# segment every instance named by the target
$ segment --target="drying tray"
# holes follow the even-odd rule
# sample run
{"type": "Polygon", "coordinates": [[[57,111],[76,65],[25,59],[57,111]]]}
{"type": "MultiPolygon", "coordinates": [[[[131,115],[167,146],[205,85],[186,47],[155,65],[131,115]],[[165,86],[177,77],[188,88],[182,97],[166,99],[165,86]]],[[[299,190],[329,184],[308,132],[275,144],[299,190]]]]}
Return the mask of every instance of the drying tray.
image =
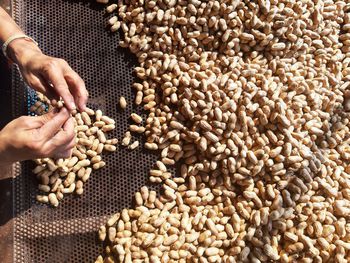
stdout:
{"type": "MultiPolygon", "coordinates": [[[[105,154],[103,158],[107,164],[103,169],[95,172],[84,186],[84,194],[80,197],[67,194],[57,209],[37,203],[34,197],[39,193],[35,177],[31,172],[33,165],[30,161],[16,166],[14,184],[14,262],[48,262],[52,263],[73,262],[93,262],[102,251],[102,246],[97,238],[97,230],[106,220],[108,216],[126,207],[131,207],[134,194],[140,187],[146,184],[149,170],[156,160],[156,156],[144,151],[141,146],[133,152],[119,146],[117,153],[105,154]]],[[[144,112],[132,105],[134,94],[131,87],[134,78],[132,70],[136,63],[136,58],[129,51],[118,47],[119,35],[109,33],[106,27],[107,16],[102,5],[95,4],[91,1],[53,0],[13,0],[13,16],[22,29],[39,43],[40,48],[48,55],[64,58],[84,79],[90,95],[89,105],[95,109],[100,108],[107,116],[114,117],[117,129],[108,136],[122,138],[130,123],[129,116],[133,111],[145,116],[144,112]],[[120,111],[117,106],[120,96],[124,96],[129,103],[126,111],[120,111]]],[[[28,106],[35,102],[35,97],[22,81],[17,69],[13,68],[12,104],[15,117],[28,113],[28,106]]],[[[144,140],[140,137],[133,139],[144,140]]]]}

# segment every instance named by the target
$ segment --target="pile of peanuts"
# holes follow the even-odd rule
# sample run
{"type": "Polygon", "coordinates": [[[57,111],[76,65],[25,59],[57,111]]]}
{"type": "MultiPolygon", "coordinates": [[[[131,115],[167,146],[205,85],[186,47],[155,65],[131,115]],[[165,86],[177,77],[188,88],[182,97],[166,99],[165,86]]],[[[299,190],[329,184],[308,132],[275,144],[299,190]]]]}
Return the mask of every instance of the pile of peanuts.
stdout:
{"type": "Polygon", "coordinates": [[[350,262],[350,137],[349,133],[350,85],[350,4],[341,0],[305,0],[301,1],[273,0],[244,1],[240,0],[188,0],[120,0],[106,8],[108,13],[117,13],[108,20],[112,31],[123,30],[124,37],[119,46],[128,47],[138,58],[139,66],[135,69],[139,82],[132,84],[136,92],[135,105],[142,105],[148,113],[144,132],[147,140],[145,148],[159,151],[160,159],[150,173],[152,182],[163,182],[163,191],[160,197],[145,187],[135,194],[136,209],[126,209],[112,216],[99,232],[100,239],[104,240],[105,252],[96,262],[306,262],[350,262]],[[180,176],[173,179],[167,168],[177,163],[181,163],[180,176]]]}
{"type": "MultiPolygon", "coordinates": [[[[85,112],[77,112],[73,114],[75,124],[76,140],[76,144],[72,152],[72,157],[65,159],[60,158],[55,160],[51,158],[38,159],[34,160],[37,165],[33,171],[40,183],[38,189],[44,193],[36,196],[37,201],[44,203],[49,203],[56,208],[59,204],[59,201],[63,199],[64,194],[75,193],[79,195],[83,194],[83,186],[89,178],[93,170],[97,170],[105,166],[105,162],[101,159],[103,151],[112,152],[116,151],[116,145],[119,141],[115,138],[111,139],[107,139],[105,133],[109,132],[115,129],[115,121],[109,117],[104,115],[101,110],[94,110],[87,108],[85,112]]],[[[53,109],[51,103],[41,94],[38,95],[39,100],[32,106],[31,111],[38,115],[46,113],[45,108],[53,109]]],[[[56,107],[64,106],[60,100],[56,107]]]]}

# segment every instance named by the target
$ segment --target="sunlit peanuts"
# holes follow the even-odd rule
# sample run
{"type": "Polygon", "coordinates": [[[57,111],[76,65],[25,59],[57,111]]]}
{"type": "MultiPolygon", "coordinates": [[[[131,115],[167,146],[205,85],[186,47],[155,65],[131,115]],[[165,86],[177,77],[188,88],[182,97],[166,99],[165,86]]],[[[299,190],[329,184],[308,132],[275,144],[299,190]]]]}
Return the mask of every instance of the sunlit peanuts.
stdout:
{"type": "MultiPolygon", "coordinates": [[[[162,194],[156,197],[145,187],[135,194],[136,208],[123,210],[124,215],[106,229],[111,228],[112,240],[107,240],[105,258],[99,257],[98,262],[118,260],[122,262],[255,262],[347,262],[349,247],[346,219],[350,213],[349,172],[350,149],[348,145],[350,97],[349,86],[350,18],[347,1],[213,1],[190,1],[171,1],[118,2],[118,8],[112,7],[111,16],[119,16],[113,27],[123,29],[124,38],[119,44],[135,54],[140,64],[134,69],[138,80],[132,86],[135,92],[135,105],[142,105],[146,115],[143,120],[132,114],[130,131],[137,133],[142,122],[146,150],[159,150],[162,165],[158,162],[150,171],[150,182],[164,184],[162,194]],[[180,161],[179,176],[172,179],[171,168],[180,161]]],[[[130,145],[131,135],[124,137],[124,145],[130,145]]]]}
{"type": "Polygon", "coordinates": [[[126,99],[124,97],[120,97],[119,104],[121,109],[126,109],[127,105],[126,99]]]}

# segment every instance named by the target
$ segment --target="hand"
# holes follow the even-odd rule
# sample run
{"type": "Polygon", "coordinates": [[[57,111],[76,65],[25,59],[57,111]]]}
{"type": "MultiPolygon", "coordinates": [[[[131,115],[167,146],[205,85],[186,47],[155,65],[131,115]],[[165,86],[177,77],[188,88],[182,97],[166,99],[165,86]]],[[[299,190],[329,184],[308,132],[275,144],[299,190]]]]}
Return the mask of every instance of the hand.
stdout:
{"type": "Polygon", "coordinates": [[[66,158],[70,157],[73,148],[75,144],[74,122],[67,109],[64,106],[59,112],[53,111],[44,115],[35,117],[31,116],[23,116],[11,122],[0,131],[0,165],[9,164],[18,161],[47,157],[60,158],[66,158]]]}
{"type": "Polygon", "coordinates": [[[30,87],[46,95],[49,99],[57,101],[61,96],[64,101],[66,106],[70,111],[75,110],[77,105],[80,111],[85,111],[88,95],[84,82],[76,72],[72,70],[72,69],[65,60],[44,55],[36,45],[30,41],[23,39],[18,39],[10,43],[9,50],[9,55],[19,67],[24,79],[30,87]]]}

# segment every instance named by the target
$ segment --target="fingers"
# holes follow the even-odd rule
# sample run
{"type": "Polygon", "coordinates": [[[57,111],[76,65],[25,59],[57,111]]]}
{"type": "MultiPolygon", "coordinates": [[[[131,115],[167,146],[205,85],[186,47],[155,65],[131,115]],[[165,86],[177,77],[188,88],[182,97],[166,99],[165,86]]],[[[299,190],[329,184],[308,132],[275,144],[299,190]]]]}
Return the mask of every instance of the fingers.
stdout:
{"type": "Polygon", "coordinates": [[[35,75],[31,75],[26,77],[26,81],[29,86],[35,90],[40,92],[44,94],[51,100],[57,100],[60,98],[54,90],[53,87],[48,84],[40,75],[36,76],[35,75]]]}
{"type": "Polygon", "coordinates": [[[45,86],[46,90],[46,92],[44,93],[50,101],[56,101],[60,100],[60,97],[54,89],[52,85],[53,84],[48,84],[39,74],[38,78],[41,83],[45,86]]]}
{"type": "Polygon", "coordinates": [[[59,113],[51,113],[40,116],[41,120],[44,124],[43,125],[40,129],[39,131],[42,135],[44,139],[50,139],[54,137],[60,130],[63,127],[66,122],[70,117],[70,115],[68,111],[64,106],[63,108],[61,108],[59,113]]]}
{"type": "Polygon", "coordinates": [[[61,130],[51,139],[55,139],[58,140],[63,144],[65,144],[70,141],[75,137],[74,127],[74,123],[73,118],[69,118],[64,124],[62,128],[64,129],[62,130],[61,130]]]}
{"type": "Polygon", "coordinates": [[[39,78],[34,75],[29,75],[31,76],[26,77],[26,81],[29,86],[35,90],[40,92],[43,93],[47,93],[47,90],[45,85],[41,82],[39,78]]]}
{"type": "Polygon", "coordinates": [[[51,139],[52,143],[58,146],[63,147],[66,149],[68,147],[69,149],[73,147],[75,144],[75,139],[74,122],[72,117],[70,117],[64,124],[62,128],[64,128],[63,129],[56,133],[54,137],[51,139]]]}
{"type": "MultiPolygon", "coordinates": [[[[54,111],[50,111],[50,112],[40,116],[22,116],[14,120],[24,126],[26,130],[38,129],[42,127],[44,124],[48,122],[58,113],[57,110],[52,110],[54,111]]],[[[13,124],[16,125],[18,124],[13,124]]]]}
{"type": "Polygon", "coordinates": [[[53,157],[58,158],[67,158],[71,157],[72,152],[73,148],[76,144],[74,130],[69,132],[63,131],[59,132],[51,141],[51,148],[55,148],[56,145],[60,145],[60,147],[56,148],[54,152],[53,153],[53,157]]]}
{"type": "Polygon", "coordinates": [[[35,117],[31,116],[23,116],[11,122],[3,129],[7,131],[9,137],[7,141],[13,138],[13,143],[11,144],[17,146],[12,148],[20,150],[16,155],[22,160],[34,158],[38,158],[60,156],[64,156],[69,157],[72,149],[76,143],[74,127],[74,119],[70,115],[66,108],[62,108],[61,110],[55,110],[44,115],[35,117]]]}
{"type": "Polygon", "coordinates": [[[44,147],[46,152],[48,153],[50,157],[61,158],[66,158],[70,157],[72,150],[76,143],[75,139],[74,124],[73,118],[69,118],[63,126],[63,127],[64,128],[59,131],[51,138],[47,141],[46,142],[44,147]]]}
{"type": "Polygon", "coordinates": [[[86,105],[88,98],[88,93],[86,89],[84,81],[81,79],[79,75],[70,68],[67,64],[64,70],[64,73],[65,79],[73,96],[75,100],[76,106],[77,104],[80,111],[84,111],[86,109],[86,105]]]}
{"type": "Polygon", "coordinates": [[[72,140],[71,142],[62,149],[57,151],[53,153],[53,157],[56,158],[70,158],[72,154],[74,146],[75,146],[75,140],[72,140]]]}
{"type": "Polygon", "coordinates": [[[67,108],[71,111],[75,110],[76,106],[72,94],[71,94],[65,78],[64,75],[64,71],[62,68],[62,62],[58,62],[59,60],[57,59],[53,59],[55,60],[51,60],[43,66],[41,73],[43,78],[45,78],[48,82],[52,84],[53,88],[58,95],[61,96],[64,101],[67,108]]]}
{"type": "Polygon", "coordinates": [[[59,146],[65,146],[72,142],[74,139],[75,141],[74,123],[73,118],[69,118],[63,126],[63,130],[61,130],[51,139],[53,143],[59,146]]]}
{"type": "Polygon", "coordinates": [[[52,157],[55,158],[70,158],[72,154],[72,149],[64,151],[54,154],[52,157]]]}
{"type": "Polygon", "coordinates": [[[60,146],[57,146],[57,145],[62,139],[66,141],[67,138],[61,137],[63,138],[58,139],[57,137],[55,140],[51,140],[45,147],[47,148],[48,156],[44,156],[46,157],[61,158],[69,158],[71,157],[74,146],[76,145],[75,138],[65,144],[60,144],[60,146]]]}
{"type": "Polygon", "coordinates": [[[86,108],[86,104],[88,99],[88,93],[86,89],[84,81],[81,78],[68,64],[65,60],[44,56],[40,63],[39,70],[35,70],[36,74],[36,77],[27,77],[31,79],[31,86],[35,89],[41,91],[51,99],[57,99],[61,96],[66,106],[70,111],[76,110],[77,105],[79,110],[83,112],[86,108]]]}

